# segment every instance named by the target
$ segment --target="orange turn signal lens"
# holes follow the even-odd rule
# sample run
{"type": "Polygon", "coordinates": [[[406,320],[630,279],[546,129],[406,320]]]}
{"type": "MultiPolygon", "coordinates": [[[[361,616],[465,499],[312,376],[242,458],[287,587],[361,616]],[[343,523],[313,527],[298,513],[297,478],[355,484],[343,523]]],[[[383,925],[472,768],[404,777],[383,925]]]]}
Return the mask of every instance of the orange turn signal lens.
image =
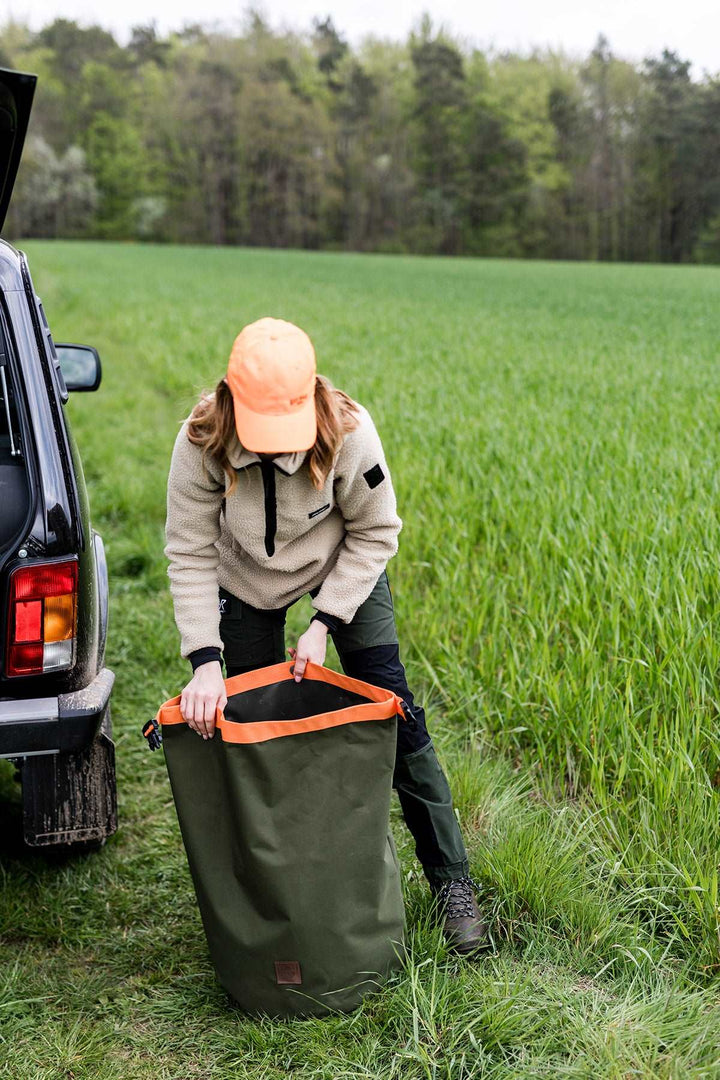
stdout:
{"type": "Polygon", "coordinates": [[[75,610],[75,594],[70,593],[63,595],[46,597],[44,601],[44,627],[43,640],[48,643],[66,640],[74,636],[75,610]]]}

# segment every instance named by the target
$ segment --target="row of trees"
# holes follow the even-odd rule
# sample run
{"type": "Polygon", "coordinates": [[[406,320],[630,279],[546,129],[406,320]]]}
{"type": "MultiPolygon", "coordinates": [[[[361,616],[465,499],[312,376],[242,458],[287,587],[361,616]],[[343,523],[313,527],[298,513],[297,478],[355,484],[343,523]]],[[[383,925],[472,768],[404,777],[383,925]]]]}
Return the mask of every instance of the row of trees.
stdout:
{"type": "Polygon", "coordinates": [[[124,47],[105,29],[58,19],[36,33],[15,22],[0,30],[0,65],[38,72],[40,79],[28,142],[12,207],[10,229],[15,235],[138,238],[164,241],[607,260],[720,261],[720,78],[692,81],[689,63],[667,50],[637,66],[615,56],[603,36],[585,60],[546,50],[524,55],[467,50],[424,17],[405,43],[368,38],[354,51],[328,19],[316,19],[309,33],[275,32],[251,9],[239,34],[191,26],[162,38],[153,25],[137,27],[124,47]]]}

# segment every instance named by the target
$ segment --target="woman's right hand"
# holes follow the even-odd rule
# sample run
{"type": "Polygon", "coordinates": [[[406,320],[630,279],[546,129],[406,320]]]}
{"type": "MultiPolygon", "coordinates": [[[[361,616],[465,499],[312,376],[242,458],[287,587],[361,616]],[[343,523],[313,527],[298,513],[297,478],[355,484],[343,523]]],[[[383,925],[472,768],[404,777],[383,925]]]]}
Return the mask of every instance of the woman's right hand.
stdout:
{"type": "Polygon", "coordinates": [[[216,708],[224,709],[227,699],[220,661],[211,661],[197,667],[191,680],[181,693],[180,700],[180,712],[188,725],[205,739],[211,738],[214,734],[216,708]]]}

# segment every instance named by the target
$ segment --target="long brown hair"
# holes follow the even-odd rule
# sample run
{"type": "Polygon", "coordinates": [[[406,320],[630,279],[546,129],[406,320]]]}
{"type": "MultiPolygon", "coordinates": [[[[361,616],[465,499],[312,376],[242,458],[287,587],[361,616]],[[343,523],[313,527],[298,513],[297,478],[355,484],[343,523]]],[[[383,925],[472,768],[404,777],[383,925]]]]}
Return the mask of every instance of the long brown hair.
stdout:
{"type": "MultiPolygon", "coordinates": [[[[359,419],[355,404],[349,396],[337,388],[324,376],[317,375],[315,385],[315,403],[317,422],[316,442],[308,452],[303,466],[307,466],[312,484],[316,489],[321,490],[346,434],[357,427],[359,419]]],[[[236,432],[232,393],[222,378],[218,383],[213,394],[203,392],[200,400],[193,409],[188,426],[188,439],[201,447],[203,464],[209,453],[223,469],[230,481],[226,494],[232,494],[237,484],[237,473],[228,461],[228,449],[236,432]]]]}

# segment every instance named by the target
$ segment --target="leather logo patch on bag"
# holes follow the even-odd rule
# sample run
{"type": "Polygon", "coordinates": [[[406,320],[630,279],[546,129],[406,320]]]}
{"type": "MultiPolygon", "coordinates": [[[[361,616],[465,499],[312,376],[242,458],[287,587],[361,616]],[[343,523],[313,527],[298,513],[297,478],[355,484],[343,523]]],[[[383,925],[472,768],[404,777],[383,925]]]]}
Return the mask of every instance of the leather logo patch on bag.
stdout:
{"type": "Polygon", "coordinates": [[[274,964],[276,976],[276,982],[279,984],[285,984],[302,985],[302,979],[300,963],[297,961],[275,961],[274,964]]]}

